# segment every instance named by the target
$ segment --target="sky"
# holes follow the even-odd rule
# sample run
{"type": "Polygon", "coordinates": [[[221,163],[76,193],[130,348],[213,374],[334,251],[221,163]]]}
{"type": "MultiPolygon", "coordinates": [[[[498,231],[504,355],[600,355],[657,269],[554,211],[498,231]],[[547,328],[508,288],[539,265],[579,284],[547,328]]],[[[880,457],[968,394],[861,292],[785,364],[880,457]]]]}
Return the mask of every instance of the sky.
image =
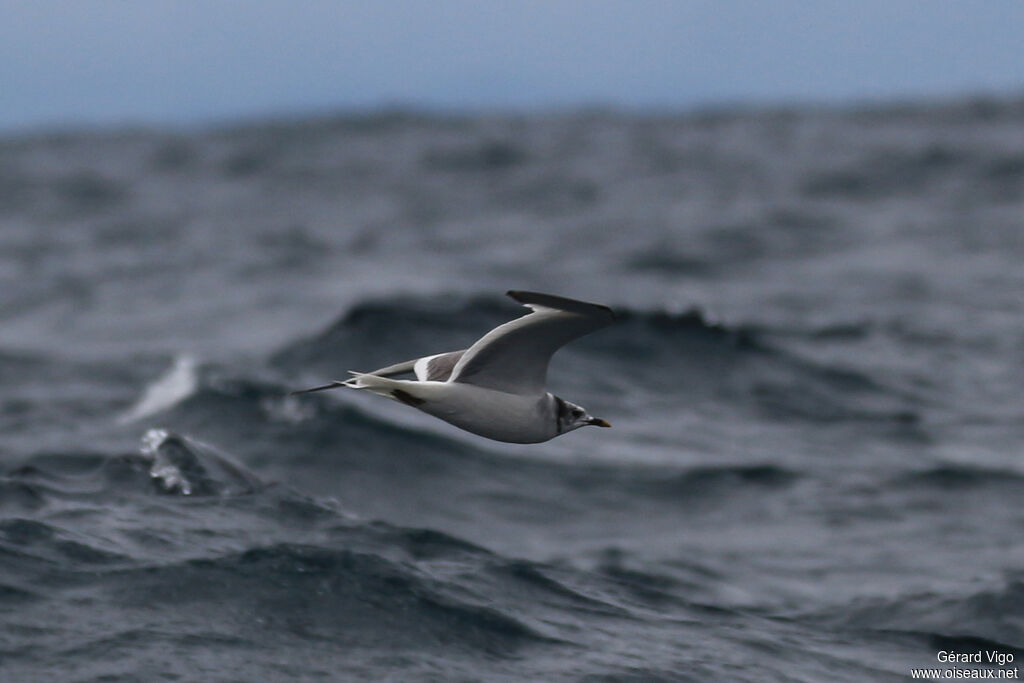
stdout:
{"type": "Polygon", "coordinates": [[[144,0],[0,0],[0,132],[62,125],[187,124],[397,106],[450,110],[536,110],[593,106],[671,110],[738,104],[775,106],[796,103],[1024,95],[1024,3],[1019,0],[873,0],[813,2],[806,0],[505,0],[365,0],[144,0]]]}

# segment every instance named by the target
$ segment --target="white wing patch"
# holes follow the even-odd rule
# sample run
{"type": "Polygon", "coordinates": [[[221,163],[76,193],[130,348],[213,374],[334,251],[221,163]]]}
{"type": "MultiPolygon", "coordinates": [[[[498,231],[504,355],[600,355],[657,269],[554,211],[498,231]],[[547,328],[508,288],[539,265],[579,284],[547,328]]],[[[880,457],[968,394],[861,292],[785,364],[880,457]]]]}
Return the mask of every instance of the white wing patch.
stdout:
{"type": "Polygon", "coordinates": [[[449,379],[455,366],[466,351],[466,349],[434,355],[418,359],[415,363],[413,369],[418,381],[438,381],[443,382],[449,379]]]}

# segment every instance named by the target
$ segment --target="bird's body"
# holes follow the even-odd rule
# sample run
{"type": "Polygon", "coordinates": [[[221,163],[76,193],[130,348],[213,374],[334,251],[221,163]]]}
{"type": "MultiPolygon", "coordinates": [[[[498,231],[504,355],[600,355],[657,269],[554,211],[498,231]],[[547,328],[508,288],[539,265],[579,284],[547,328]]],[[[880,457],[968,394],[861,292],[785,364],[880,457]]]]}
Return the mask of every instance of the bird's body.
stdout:
{"type": "Polygon", "coordinates": [[[360,374],[349,380],[347,386],[358,389],[364,389],[411,406],[469,432],[500,441],[519,443],[534,443],[548,440],[558,435],[556,421],[544,418],[552,413],[552,407],[557,399],[547,392],[540,396],[512,394],[467,384],[433,381],[399,380],[368,374],[360,374]],[[502,416],[496,421],[493,416],[502,416]]]}
{"type": "Polygon", "coordinates": [[[611,324],[615,316],[607,307],[540,293],[512,291],[509,295],[533,309],[532,313],[497,327],[466,350],[437,354],[383,368],[370,373],[354,373],[351,379],[297,392],[302,393],[342,387],[367,390],[413,407],[467,431],[495,440],[516,443],[538,443],[585,425],[610,426],[606,421],[589,416],[583,409],[546,391],[545,387],[547,366],[552,354],[569,341],[611,324]],[[393,377],[410,372],[416,374],[417,380],[402,380],[393,377]]]}

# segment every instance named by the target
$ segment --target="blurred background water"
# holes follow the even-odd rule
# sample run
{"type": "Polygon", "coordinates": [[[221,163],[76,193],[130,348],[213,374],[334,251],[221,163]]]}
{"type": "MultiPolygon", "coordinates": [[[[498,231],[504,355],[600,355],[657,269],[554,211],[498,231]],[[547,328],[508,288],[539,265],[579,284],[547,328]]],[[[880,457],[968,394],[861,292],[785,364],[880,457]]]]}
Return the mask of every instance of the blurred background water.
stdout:
{"type": "Polygon", "coordinates": [[[947,649],[1024,654],[1023,468],[1024,100],[1012,92],[824,105],[708,106],[663,99],[661,108],[609,89],[610,106],[555,107],[552,99],[464,108],[434,81],[437,103],[260,119],[215,123],[194,102],[156,114],[92,101],[74,126],[74,112],[9,114],[0,144],[0,672],[5,680],[903,680],[947,649]],[[621,321],[557,354],[550,387],[615,424],[528,447],[490,443],[391,402],[349,392],[286,397],[291,389],[433,352],[461,348],[523,310],[501,295],[509,287],[549,291],[615,306],[621,321]]]}

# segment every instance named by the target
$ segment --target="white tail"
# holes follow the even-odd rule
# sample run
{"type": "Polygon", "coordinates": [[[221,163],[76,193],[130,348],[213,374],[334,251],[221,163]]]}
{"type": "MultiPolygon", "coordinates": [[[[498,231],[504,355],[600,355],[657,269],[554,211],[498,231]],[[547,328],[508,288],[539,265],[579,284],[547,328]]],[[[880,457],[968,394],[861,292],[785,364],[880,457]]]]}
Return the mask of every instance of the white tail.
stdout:
{"type": "Polygon", "coordinates": [[[391,379],[373,374],[350,371],[353,377],[344,382],[345,386],[355,389],[366,389],[378,395],[412,406],[418,406],[425,402],[425,399],[415,396],[413,387],[417,383],[408,381],[391,379]]]}

